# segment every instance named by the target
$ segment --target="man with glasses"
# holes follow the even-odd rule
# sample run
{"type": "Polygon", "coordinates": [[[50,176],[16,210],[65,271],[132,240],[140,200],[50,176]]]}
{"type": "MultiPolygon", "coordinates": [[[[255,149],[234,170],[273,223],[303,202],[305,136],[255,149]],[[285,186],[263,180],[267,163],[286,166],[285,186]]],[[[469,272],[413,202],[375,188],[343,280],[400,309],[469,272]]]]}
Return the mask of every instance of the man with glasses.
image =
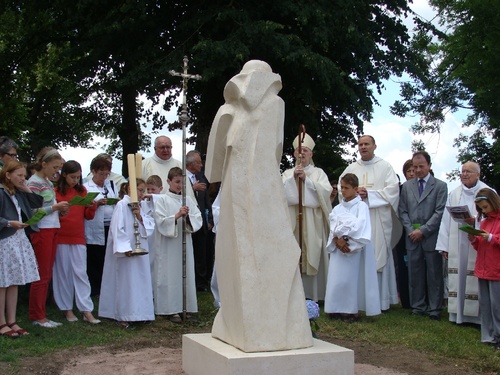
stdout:
{"type": "Polygon", "coordinates": [[[13,140],[5,136],[1,136],[0,139],[0,170],[2,169],[4,164],[11,160],[17,160],[18,156],[17,152],[18,146],[13,140]]]}
{"type": "Polygon", "coordinates": [[[155,154],[151,157],[144,159],[142,165],[142,178],[146,180],[153,175],[157,175],[165,182],[171,168],[176,167],[182,168],[182,163],[172,157],[172,142],[170,138],[164,135],[156,137],[154,144],[154,150],[155,154]]]}
{"type": "Polygon", "coordinates": [[[462,183],[448,195],[446,207],[467,206],[471,216],[461,220],[454,220],[446,209],[444,212],[437,241],[436,250],[442,252],[444,259],[448,261],[447,267],[448,279],[448,304],[449,320],[458,324],[467,323],[480,324],[478,296],[478,281],[474,274],[474,270],[476,259],[476,251],[472,248],[465,232],[458,230],[459,226],[467,224],[480,228],[476,220],[477,213],[474,198],[479,190],[490,187],[480,180],[480,167],[477,163],[469,161],[462,165],[460,178],[462,183]]]}

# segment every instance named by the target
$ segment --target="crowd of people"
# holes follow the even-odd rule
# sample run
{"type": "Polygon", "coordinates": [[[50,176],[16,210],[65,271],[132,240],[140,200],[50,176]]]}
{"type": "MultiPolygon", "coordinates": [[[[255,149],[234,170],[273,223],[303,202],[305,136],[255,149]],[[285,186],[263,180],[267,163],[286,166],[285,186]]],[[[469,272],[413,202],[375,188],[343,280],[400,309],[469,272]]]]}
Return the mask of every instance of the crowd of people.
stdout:
{"type": "Polygon", "coordinates": [[[461,185],[448,194],[447,184],[434,177],[430,155],[424,151],[415,152],[404,164],[402,170],[406,181],[402,183],[390,164],[374,154],[377,144],[371,135],[361,135],[358,140],[359,159],[347,167],[339,177],[333,175],[328,186],[326,174],[313,163],[314,142],[308,135],[303,138],[300,156],[296,138],[294,143],[296,166],[283,174],[283,181],[290,211],[291,224],[302,249],[302,276],[306,297],[318,301],[324,301],[324,310],[331,318],[351,322],[359,320],[361,310],[367,316],[373,316],[389,310],[391,306],[399,303],[413,316],[426,316],[432,320],[440,320],[443,308],[448,306],[449,320],[458,324],[469,323],[481,325],[481,342],[494,344],[495,350],[500,350],[500,306],[498,289],[500,285],[500,225],[498,207],[499,198],[495,190],[480,181],[480,166],[472,161],[463,164],[460,176],[461,185]],[[298,233],[298,220],[302,220],[302,233],[298,233]]]}
{"type": "MultiPolygon", "coordinates": [[[[90,174],[84,179],[81,165],[75,160],[64,161],[60,153],[52,147],[43,148],[29,167],[18,160],[16,142],[0,136],[0,335],[15,338],[29,334],[28,328],[19,326],[16,319],[18,286],[30,284],[28,317],[32,324],[47,328],[55,328],[63,324],[47,317],[46,305],[51,286],[54,300],[68,323],[78,321],[75,306],[86,323],[99,324],[92,297],[99,300],[97,316],[114,320],[121,328],[128,328],[132,322],[153,320],[162,314],[175,323],[183,319],[183,248],[181,219],[186,228],[186,300],[188,319],[193,319],[198,310],[196,293],[212,287],[217,307],[221,305],[218,299],[214,246],[219,210],[216,184],[210,184],[203,173],[202,154],[191,150],[186,156],[186,203],[182,201],[183,175],[180,162],[172,157],[172,142],[168,136],[158,136],[154,143],[154,155],[142,162],[142,176],[136,180],[137,202],[132,200],[130,182],[112,171],[112,157],[107,154],[99,154],[90,163],[90,174]],[[147,251],[146,255],[134,256],[136,245],[147,251]]],[[[469,323],[481,325],[481,342],[491,343],[500,351],[500,199],[495,191],[480,180],[480,169],[478,163],[468,162],[461,167],[461,185],[448,194],[446,183],[433,176],[431,158],[425,151],[417,151],[403,166],[404,184],[388,162],[375,155],[376,143],[372,136],[364,135],[358,139],[359,159],[347,167],[338,179],[332,180],[313,161],[315,142],[308,134],[293,143],[296,166],[283,172],[282,178],[292,229],[301,249],[300,270],[306,298],[324,302],[324,310],[331,318],[351,322],[359,320],[363,311],[366,316],[378,315],[399,303],[413,315],[439,321],[444,307],[448,308],[449,320],[458,324],[469,323]]]]}

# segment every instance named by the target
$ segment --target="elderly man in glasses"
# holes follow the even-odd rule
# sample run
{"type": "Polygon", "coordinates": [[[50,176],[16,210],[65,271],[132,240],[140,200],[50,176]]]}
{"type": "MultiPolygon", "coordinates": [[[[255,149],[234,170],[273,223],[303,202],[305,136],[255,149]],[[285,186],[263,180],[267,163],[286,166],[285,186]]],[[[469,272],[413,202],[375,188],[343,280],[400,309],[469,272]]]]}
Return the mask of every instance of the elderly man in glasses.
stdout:
{"type": "Polygon", "coordinates": [[[474,269],[476,258],[476,251],[472,248],[465,232],[458,230],[460,226],[467,224],[479,228],[479,224],[476,220],[477,213],[474,198],[477,192],[483,188],[490,188],[480,180],[480,166],[476,163],[470,161],[463,164],[460,177],[462,183],[449,194],[446,204],[447,207],[467,206],[470,213],[470,218],[455,218],[445,209],[439,231],[436,250],[442,252],[444,258],[447,262],[448,286],[448,304],[449,320],[458,324],[467,323],[480,324],[478,297],[478,281],[474,274],[474,269]]]}
{"type": "MultiPolygon", "coordinates": [[[[153,175],[157,175],[165,182],[171,168],[176,167],[182,168],[182,164],[181,161],[177,160],[172,157],[172,142],[169,137],[162,135],[156,138],[154,142],[154,150],[155,154],[152,156],[143,160],[142,167],[142,178],[146,180],[153,175]]],[[[168,184],[167,189],[168,191],[168,184]]]]}

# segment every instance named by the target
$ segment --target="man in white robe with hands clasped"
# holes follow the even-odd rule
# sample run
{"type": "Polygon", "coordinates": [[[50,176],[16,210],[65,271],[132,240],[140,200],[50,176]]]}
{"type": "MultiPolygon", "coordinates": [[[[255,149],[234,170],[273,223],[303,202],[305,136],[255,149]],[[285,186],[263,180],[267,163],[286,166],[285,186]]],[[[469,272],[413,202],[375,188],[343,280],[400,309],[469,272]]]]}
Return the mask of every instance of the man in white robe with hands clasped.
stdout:
{"type": "Polygon", "coordinates": [[[398,297],[394,261],[392,254],[392,250],[396,245],[402,233],[402,226],[396,214],[399,202],[399,180],[391,165],[386,161],[374,155],[377,146],[373,137],[369,135],[362,135],[358,140],[358,150],[361,158],[347,167],[341,175],[340,179],[347,173],[353,173],[358,177],[359,181],[358,193],[361,198],[369,207],[372,230],[372,241],[375,251],[381,310],[388,310],[391,304],[398,304],[398,297]]]}

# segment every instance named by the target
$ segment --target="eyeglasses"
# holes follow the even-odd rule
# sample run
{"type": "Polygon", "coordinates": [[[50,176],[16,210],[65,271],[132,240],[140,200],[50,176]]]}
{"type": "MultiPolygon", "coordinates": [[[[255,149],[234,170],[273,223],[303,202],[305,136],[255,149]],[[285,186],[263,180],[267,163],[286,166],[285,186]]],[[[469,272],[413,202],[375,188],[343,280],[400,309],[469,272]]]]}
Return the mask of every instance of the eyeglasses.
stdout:
{"type": "Polygon", "coordinates": [[[110,176],[110,172],[106,172],[100,171],[101,172],[97,172],[95,175],[106,178],[110,176]]]}
{"type": "Polygon", "coordinates": [[[157,146],[154,148],[161,149],[163,150],[164,148],[165,150],[172,149],[172,146],[157,146]]]}
{"type": "Polygon", "coordinates": [[[17,159],[18,158],[18,154],[14,153],[7,153],[4,155],[8,155],[9,157],[17,159]]]}
{"type": "Polygon", "coordinates": [[[469,174],[475,174],[479,172],[474,171],[464,170],[460,173],[462,174],[465,175],[463,174],[467,174],[471,175],[469,174]]]}

